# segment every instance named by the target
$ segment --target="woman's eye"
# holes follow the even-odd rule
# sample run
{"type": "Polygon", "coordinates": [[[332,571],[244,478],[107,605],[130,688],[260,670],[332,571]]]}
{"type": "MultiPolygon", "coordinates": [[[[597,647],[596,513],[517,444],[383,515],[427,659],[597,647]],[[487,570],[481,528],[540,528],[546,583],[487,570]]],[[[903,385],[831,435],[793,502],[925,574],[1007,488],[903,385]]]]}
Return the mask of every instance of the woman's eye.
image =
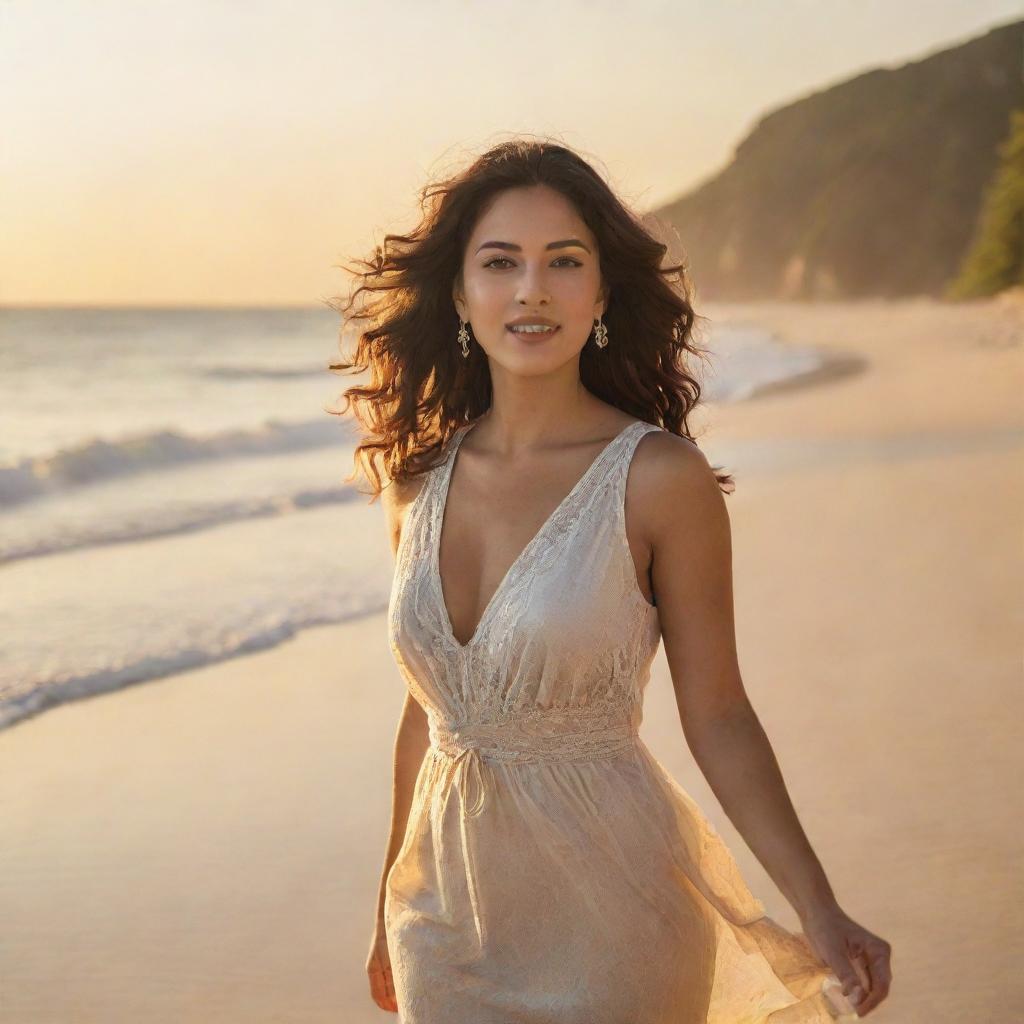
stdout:
{"type": "MultiPolygon", "coordinates": [[[[559,258],[555,261],[556,265],[563,260],[567,260],[569,266],[579,266],[583,265],[572,257],[564,256],[559,258]]],[[[511,261],[504,257],[497,257],[487,261],[484,265],[484,267],[491,267],[497,263],[503,262],[510,263],[511,261]]]]}

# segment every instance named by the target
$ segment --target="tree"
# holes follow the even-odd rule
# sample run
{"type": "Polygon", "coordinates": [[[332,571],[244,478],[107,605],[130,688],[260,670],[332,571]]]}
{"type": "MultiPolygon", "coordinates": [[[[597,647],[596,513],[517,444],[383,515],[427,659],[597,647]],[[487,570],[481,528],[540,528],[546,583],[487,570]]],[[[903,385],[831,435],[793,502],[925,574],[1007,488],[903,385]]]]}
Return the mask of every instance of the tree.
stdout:
{"type": "Polygon", "coordinates": [[[973,238],[956,277],[946,292],[949,299],[960,299],[992,295],[1011,286],[1024,284],[1024,109],[1011,112],[1009,136],[999,148],[1000,160],[992,180],[985,192],[973,238]]]}

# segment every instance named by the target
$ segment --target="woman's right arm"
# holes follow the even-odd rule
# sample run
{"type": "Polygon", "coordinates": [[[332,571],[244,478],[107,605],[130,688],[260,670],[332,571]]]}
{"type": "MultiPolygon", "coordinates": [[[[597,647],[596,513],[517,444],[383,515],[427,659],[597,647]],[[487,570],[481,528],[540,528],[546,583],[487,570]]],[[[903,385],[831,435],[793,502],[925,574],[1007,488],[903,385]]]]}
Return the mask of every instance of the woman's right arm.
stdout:
{"type": "MultiPolygon", "coordinates": [[[[395,740],[394,752],[391,823],[378,891],[375,922],[366,965],[373,999],[384,1010],[398,1012],[385,927],[384,911],[387,877],[404,841],[414,795],[416,781],[429,744],[429,732],[427,718],[423,709],[407,690],[395,740]]],[[[391,483],[384,488],[381,494],[393,556],[397,554],[405,512],[415,494],[413,486],[391,483]]]]}
{"type": "MultiPolygon", "coordinates": [[[[378,892],[377,907],[377,924],[383,930],[384,904],[387,876],[404,840],[414,794],[416,780],[429,744],[428,721],[424,709],[407,691],[395,738],[394,751],[391,823],[378,892]]],[[[392,481],[380,491],[393,556],[397,558],[402,528],[408,509],[424,479],[420,476],[408,481],[392,481]]]]}
{"type": "Polygon", "coordinates": [[[411,809],[416,780],[429,744],[428,722],[425,712],[416,700],[407,692],[399,723],[394,748],[394,756],[391,822],[384,863],[379,885],[377,905],[377,926],[384,929],[384,902],[387,876],[403,842],[411,809]]]}
{"type": "Polygon", "coordinates": [[[426,716],[419,704],[407,693],[397,733],[394,751],[394,776],[391,824],[386,853],[378,891],[377,910],[366,965],[372,997],[380,1009],[397,1013],[398,1007],[384,915],[384,904],[387,876],[402,845],[409,816],[418,772],[428,745],[428,734],[426,716]]]}

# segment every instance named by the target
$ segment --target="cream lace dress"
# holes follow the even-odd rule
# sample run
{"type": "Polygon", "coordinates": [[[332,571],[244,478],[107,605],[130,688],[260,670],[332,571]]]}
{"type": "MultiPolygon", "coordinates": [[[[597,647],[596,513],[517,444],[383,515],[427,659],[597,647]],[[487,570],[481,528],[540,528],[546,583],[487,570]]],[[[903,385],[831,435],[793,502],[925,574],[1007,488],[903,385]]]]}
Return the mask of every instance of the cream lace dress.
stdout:
{"type": "Polygon", "coordinates": [[[624,505],[627,471],[638,441],[658,426],[634,420],[610,442],[513,563],[465,646],[455,639],[444,603],[438,568],[439,535],[455,454],[471,423],[455,431],[443,462],[429,471],[404,523],[388,613],[389,641],[403,678],[428,715],[431,745],[420,769],[404,841],[386,879],[385,922],[401,1024],[812,1024],[837,1019],[822,986],[836,981],[799,933],[789,933],[764,914],[719,835],[638,736],[644,689],[661,639],[658,613],[640,592],[625,532],[624,505]]]}

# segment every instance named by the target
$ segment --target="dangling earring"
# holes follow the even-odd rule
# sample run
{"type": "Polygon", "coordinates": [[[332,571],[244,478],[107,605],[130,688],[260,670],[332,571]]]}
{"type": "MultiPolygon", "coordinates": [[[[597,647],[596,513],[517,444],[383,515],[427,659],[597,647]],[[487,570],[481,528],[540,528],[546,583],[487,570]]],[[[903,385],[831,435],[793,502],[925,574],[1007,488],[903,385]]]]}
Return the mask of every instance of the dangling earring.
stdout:
{"type": "Polygon", "coordinates": [[[608,335],[607,328],[602,318],[598,318],[595,322],[594,331],[594,340],[596,345],[600,348],[604,348],[608,343],[608,335]]]}
{"type": "Polygon", "coordinates": [[[469,356],[469,335],[466,329],[466,322],[460,318],[460,327],[457,339],[461,344],[462,348],[462,354],[465,358],[469,356]]]}

